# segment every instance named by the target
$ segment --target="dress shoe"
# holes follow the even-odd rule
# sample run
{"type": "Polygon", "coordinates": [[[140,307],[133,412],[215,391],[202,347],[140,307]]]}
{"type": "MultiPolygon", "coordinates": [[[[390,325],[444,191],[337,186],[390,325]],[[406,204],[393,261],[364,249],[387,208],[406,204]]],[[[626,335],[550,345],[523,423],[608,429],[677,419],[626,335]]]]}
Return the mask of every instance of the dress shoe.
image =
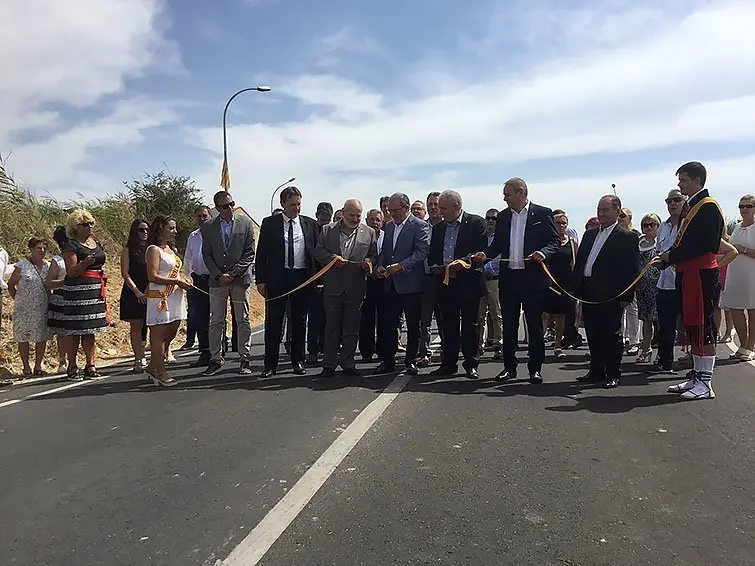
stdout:
{"type": "Polygon", "coordinates": [[[319,357],[317,353],[311,353],[307,355],[306,362],[307,365],[317,365],[319,361],[319,357]]]}
{"type": "Polygon", "coordinates": [[[475,368],[467,368],[465,374],[467,378],[474,380],[479,379],[479,375],[477,369],[475,368]]]}
{"type": "Polygon", "coordinates": [[[429,375],[434,376],[452,376],[458,373],[458,367],[455,365],[441,365],[441,366],[430,372],[429,375]]]}
{"type": "Polygon", "coordinates": [[[505,369],[499,373],[495,378],[496,381],[503,382],[513,379],[516,379],[517,375],[516,370],[511,370],[505,369]]]}
{"type": "Polygon", "coordinates": [[[213,376],[220,372],[224,364],[224,360],[211,360],[207,367],[201,375],[204,376],[213,376]]]}
{"type": "Polygon", "coordinates": [[[277,373],[275,369],[268,368],[264,368],[260,375],[262,379],[268,378],[273,376],[277,373]]]}
{"type": "Polygon", "coordinates": [[[299,375],[305,375],[307,372],[302,363],[303,362],[294,362],[292,365],[292,370],[294,374],[299,375]]]}
{"type": "Polygon", "coordinates": [[[324,378],[330,378],[335,376],[335,369],[333,368],[322,368],[321,372],[319,373],[317,377],[324,378]]]}
{"type": "Polygon", "coordinates": [[[617,376],[613,378],[608,378],[605,383],[604,387],[607,389],[617,388],[620,384],[620,380],[617,376]]]}
{"type": "Polygon", "coordinates": [[[605,381],[605,377],[599,376],[589,371],[588,373],[575,379],[576,381],[582,383],[596,383],[605,381]]]}
{"type": "Polygon", "coordinates": [[[395,364],[389,364],[381,362],[378,366],[374,371],[375,376],[376,375],[393,373],[395,370],[395,364]]]}
{"type": "Polygon", "coordinates": [[[534,384],[541,384],[543,383],[543,379],[542,375],[540,371],[534,371],[530,373],[529,383],[534,384]]]}
{"type": "Polygon", "coordinates": [[[406,375],[415,376],[419,373],[417,365],[413,363],[410,363],[406,365],[404,372],[406,375]]]}
{"type": "Polygon", "coordinates": [[[206,367],[210,364],[211,360],[211,354],[201,353],[199,357],[194,361],[189,364],[189,367],[194,368],[206,367]]]}
{"type": "Polygon", "coordinates": [[[343,370],[343,375],[347,377],[353,377],[351,378],[361,377],[361,372],[355,368],[346,368],[344,369],[343,370]]]}

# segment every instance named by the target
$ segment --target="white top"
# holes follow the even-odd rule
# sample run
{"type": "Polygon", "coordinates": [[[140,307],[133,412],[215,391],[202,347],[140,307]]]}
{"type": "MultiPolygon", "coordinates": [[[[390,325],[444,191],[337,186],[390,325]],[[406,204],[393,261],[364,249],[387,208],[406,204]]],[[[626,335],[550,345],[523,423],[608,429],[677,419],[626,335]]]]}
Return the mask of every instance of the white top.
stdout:
{"type": "Polygon", "coordinates": [[[511,209],[510,245],[509,254],[509,269],[516,270],[521,270],[525,269],[524,256],[524,243],[526,223],[529,210],[529,202],[521,211],[517,212],[511,209]]]}
{"type": "MultiPolygon", "coordinates": [[[[656,250],[658,254],[666,252],[672,247],[678,233],[679,228],[679,224],[672,225],[670,218],[661,224],[656,241],[656,250]]],[[[657,288],[663,290],[675,290],[676,286],[675,282],[676,274],[673,265],[661,270],[657,285],[657,288]]]]}
{"type": "Polygon", "coordinates": [[[0,247],[0,292],[4,292],[8,289],[7,285],[6,278],[13,271],[14,267],[9,261],[9,257],[7,251],[3,248],[0,247]]]}
{"type": "Polygon", "coordinates": [[[291,269],[307,269],[305,244],[304,235],[302,230],[299,216],[293,219],[288,218],[285,214],[282,214],[283,220],[284,259],[284,267],[291,269]],[[293,227],[294,265],[290,267],[288,257],[289,233],[289,227],[292,223],[293,227]]]}
{"type": "MultiPolygon", "coordinates": [[[[741,254],[727,267],[725,286],[720,299],[720,307],[728,309],[755,309],[755,259],[741,254]]],[[[733,232],[730,239],[731,244],[745,247],[750,250],[755,249],[755,224],[744,228],[740,225],[733,232]]]]}
{"type": "Polygon", "coordinates": [[[59,269],[57,279],[63,279],[67,276],[67,271],[64,259],[59,255],[54,255],[51,260],[56,263],[59,269]]]}
{"type": "Polygon", "coordinates": [[[407,217],[404,221],[399,224],[398,224],[393,220],[395,227],[393,235],[393,247],[395,251],[396,242],[405,224],[408,219],[408,215],[407,217]]]}
{"type": "MultiPolygon", "coordinates": [[[[162,298],[147,298],[146,325],[151,326],[185,320],[187,316],[185,294],[184,290],[177,286],[173,286],[173,290],[167,297],[167,309],[160,309],[162,298]]],[[[148,250],[153,247],[159,250],[160,256],[158,275],[165,277],[170,277],[176,265],[180,260],[171,250],[167,251],[156,246],[149,246],[148,250]]],[[[148,286],[148,292],[155,290],[165,293],[166,285],[150,282],[148,286]]]]}
{"type": "Polygon", "coordinates": [[[384,230],[381,229],[379,234],[377,238],[377,250],[378,254],[380,254],[382,250],[384,235],[384,230]]]}
{"type": "Polygon", "coordinates": [[[613,225],[600,229],[588,256],[584,270],[584,277],[592,277],[592,268],[606,241],[617,225],[615,222],[613,225]]]}
{"type": "Polygon", "coordinates": [[[188,274],[195,273],[199,275],[210,275],[205,263],[202,252],[203,239],[201,229],[198,228],[188,235],[185,255],[184,272],[188,274]]]}

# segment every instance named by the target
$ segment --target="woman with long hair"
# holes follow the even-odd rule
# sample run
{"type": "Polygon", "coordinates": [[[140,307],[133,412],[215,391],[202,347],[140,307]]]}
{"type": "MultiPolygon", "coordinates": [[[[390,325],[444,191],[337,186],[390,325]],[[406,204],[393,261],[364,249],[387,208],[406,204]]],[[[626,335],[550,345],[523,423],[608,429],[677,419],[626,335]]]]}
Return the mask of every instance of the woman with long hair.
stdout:
{"type": "MultiPolygon", "coordinates": [[[[559,236],[559,247],[549,260],[548,265],[555,279],[568,285],[571,280],[576,258],[577,246],[576,242],[569,237],[567,233],[569,222],[565,211],[556,209],[553,213],[553,220],[559,236]]],[[[545,300],[544,317],[544,327],[548,328],[552,322],[554,326],[554,356],[560,360],[566,358],[566,354],[562,351],[562,339],[564,334],[566,315],[573,314],[576,306],[573,300],[564,293],[558,292],[552,288],[548,290],[545,300]]]]}
{"type": "Polygon", "coordinates": [[[185,293],[192,285],[186,278],[181,269],[182,262],[175,250],[176,221],[166,216],[157,216],[150,227],[146,259],[147,276],[149,283],[147,291],[146,323],[150,330],[151,360],[145,370],[150,376],[155,385],[170,387],[178,383],[166,372],[165,359],[170,350],[170,343],[174,339],[180,324],[187,316],[185,293]]]}
{"type": "Polygon", "coordinates": [[[146,328],[145,324],[147,299],[145,293],[148,285],[145,255],[149,231],[149,225],[146,220],[137,219],[132,222],[126,246],[122,251],[120,261],[121,272],[124,282],[121,293],[120,302],[120,319],[130,323],[130,340],[134,357],[133,371],[141,373],[146,365],[144,341],[146,337],[146,328]]]}
{"type": "MultiPolygon", "coordinates": [[[[64,283],[66,275],[66,269],[65,262],[61,254],[67,244],[68,238],[65,226],[58,226],[53,233],[53,238],[61,253],[53,255],[46,280],[46,286],[52,293],[49,299],[50,306],[54,305],[59,306],[62,302],[62,292],[61,288],[64,283]]],[[[75,360],[70,360],[71,364],[67,363],[67,359],[70,349],[71,337],[58,333],[55,328],[50,327],[51,333],[56,335],[59,362],[58,369],[59,374],[65,373],[69,365],[75,365],[75,360]]]]}

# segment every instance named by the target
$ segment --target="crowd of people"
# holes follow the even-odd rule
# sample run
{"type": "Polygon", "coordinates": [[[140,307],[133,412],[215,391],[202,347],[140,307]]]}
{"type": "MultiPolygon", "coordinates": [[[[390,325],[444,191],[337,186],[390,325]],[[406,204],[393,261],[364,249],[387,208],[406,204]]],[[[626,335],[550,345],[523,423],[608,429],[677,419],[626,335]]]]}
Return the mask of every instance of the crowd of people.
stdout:
{"type": "MultiPolygon", "coordinates": [[[[589,371],[577,381],[619,387],[624,356],[633,356],[652,373],[675,373],[675,345],[681,342],[693,367],[683,382],[668,388],[686,399],[712,398],[716,343],[733,339],[732,325],[741,345],[732,358],[744,361],[755,359],[755,196],[745,194],[738,203],[742,220],[729,236],[720,207],[705,188],[707,173],[702,163],[688,162],[677,170],[678,186],[665,195],[666,214],[646,213],[635,230],[632,213],[614,193],[601,198],[581,237],[569,223],[567,212],[531,203],[525,180],[510,178],[503,186],[504,209],[490,208],[483,217],[469,212],[457,191],[431,192],[423,202],[398,193],[380,199],[379,206],[365,213],[362,202],[351,198],[335,213],[330,203],[318,203],[314,219],[301,214],[302,191],[290,185],[280,193],[281,207],[262,221],[256,246],[252,220],[236,212],[232,194],[223,190],[214,195],[215,219],[207,206],[196,208],[197,229],[189,235],[183,262],[175,250],[176,222],[168,217],[134,221],[121,258],[122,279],[120,318],[130,323],[135,372],[146,372],[157,386],[176,385],[164,365],[174,359],[170,346],[182,321],[187,319],[187,350],[198,341],[198,358],[190,364],[211,377],[225,367],[227,306],[233,306],[233,348],[239,350],[239,375],[251,375],[249,294],[252,283],[266,300],[262,379],[277,374],[283,344],[296,375],[306,375],[308,366],[321,365],[320,377],[333,378],[339,365],[345,377],[359,377],[357,351],[365,363],[377,358],[376,375],[400,370],[413,377],[432,364],[431,377],[450,377],[462,370],[469,379],[479,379],[478,367],[487,350],[502,367],[495,379],[502,382],[517,378],[520,317],[524,317],[528,379],[534,385],[543,383],[547,342],[553,341],[553,359],[564,359],[564,349],[589,345],[589,371]],[[148,363],[144,352],[148,328],[151,354],[148,363]],[[432,341],[433,318],[439,339],[432,341]]],[[[71,379],[97,377],[94,335],[111,325],[106,299],[105,252],[93,236],[94,220],[89,212],[77,209],[54,235],[61,253],[46,261],[46,243],[37,237],[29,240],[30,257],[18,262],[6,286],[16,302],[13,329],[26,374],[40,375],[46,340],[57,335],[61,367],[71,379]],[[75,362],[80,347],[87,361],[81,375],[75,362]],[[34,369],[29,361],[31,342],[36,343],[34,369]]]]}

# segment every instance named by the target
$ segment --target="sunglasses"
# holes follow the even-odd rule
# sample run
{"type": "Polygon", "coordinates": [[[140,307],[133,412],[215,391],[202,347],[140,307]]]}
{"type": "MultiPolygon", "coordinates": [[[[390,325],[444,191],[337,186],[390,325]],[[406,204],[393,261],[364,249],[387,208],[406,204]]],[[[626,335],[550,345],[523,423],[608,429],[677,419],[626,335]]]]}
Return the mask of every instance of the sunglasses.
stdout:
{"type": "Polygon", "coordinates": [[[497,219],[497,217],[493,216],[489,217],[486,217],[486,221],[496,221],[497,219]]]}
{"type": "Polygon", "coordinates": [[[94,221],[87,221],[79,223],[79,226],[84,227],[94,227],[95,223],[94,221]]]}
{"type": "Polygon", "coordinates": [[[641,223],[641,228],[645,229],[646,228],[651,228],[657,226],[657,224],[653,222],[649,223],[641,223]]]}
{"type": "Polygon", "coordinates": [[[740,204],[738,205],[739,209],[751,209],[755,208],[755,205],[751,204],[740,204]]]}
{"type": "Polygon", "coordinates": [[[234,201],[230,201],[232,202],[223,205],[219,205],[218,208],[220,209],[227,210],[232,208],[235,207],[235,203],[234,201]]]}
{"type": "Polygon", "coordinates": [[[666,198],[665,201],[668,204],[677,204],[683,202],[684,199],[681,197],[673,197],[669,198],[666,198]]]}

